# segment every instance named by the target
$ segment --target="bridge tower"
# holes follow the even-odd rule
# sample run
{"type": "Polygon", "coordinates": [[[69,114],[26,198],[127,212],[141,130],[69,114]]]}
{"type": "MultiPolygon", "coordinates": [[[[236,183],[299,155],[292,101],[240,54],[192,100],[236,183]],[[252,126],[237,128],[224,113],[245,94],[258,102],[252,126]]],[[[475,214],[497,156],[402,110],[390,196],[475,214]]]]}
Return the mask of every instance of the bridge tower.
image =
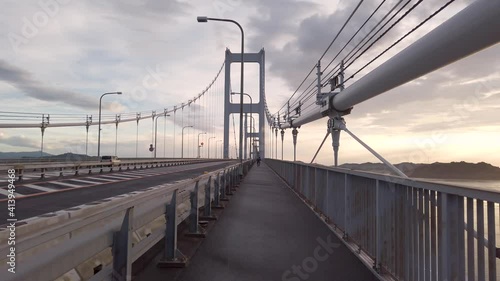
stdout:
{"type": "MultiPolygon", "coordinates": [[[[244,131],[244,144],[248,143],[245,140],[252,137],[258,138],[259,146],[258,151],[262,159],[265,158],[265,89],[265,52],[263,48],[257,53],[245,53],[243,59],[245,63],[259,63],[259,103],[245,103],[243,106],[243,113],[258,113],[259,126],[256,128],[256,132],[252,134],[244,131]]],[[[241,62],[241,53],[233,53],[228,49],[226,49],[225,62],[225,79],[224,102],[224,151],[223,155],[225,159],[229,157],[229,132],[230,124],[229,120],[230,114],[240,114],[240,107],[239,103],[231,103],[230,99],[231,91],[231,64],[234,62],[241,62]]]]}

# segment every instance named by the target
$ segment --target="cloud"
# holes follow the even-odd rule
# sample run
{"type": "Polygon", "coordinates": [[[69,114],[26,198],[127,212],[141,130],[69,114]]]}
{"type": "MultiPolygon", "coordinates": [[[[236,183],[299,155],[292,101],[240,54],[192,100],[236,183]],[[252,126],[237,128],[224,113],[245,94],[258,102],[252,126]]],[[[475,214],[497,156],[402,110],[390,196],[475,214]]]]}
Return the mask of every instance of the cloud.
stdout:
{"type": "MultiPolygon", "coordinates": [[[[106,4],[100,1],[93,1],[92,5],[106,5],[109,11],[114,11],[118,15],[127,15],[133,18],[139,18],[151,21],[155,21],[160,18],[163,21],[173,17],[184,16],[191,7],[191,5],[187,3],[175,0],[160,1],[152,0],[112,0],[106,4]]],[[[114,18],[118,19],[121,17],[116,17],[114,18]]]]}
{"type": "Polygon", "coordinates": [[[25,137],[24,135],[16,136],[12,136],[8,137],[3,134],[0,134],[0,143],[16,147],[33,148],[39,148],[40,146],[41,145],[32,138],[25,137]]]}
{"type": "Polygon", "coordinates": [[[67,90],[49,86],[33,78],[33,75],[27,71],[12,65],[3,60],[0,60],[0,80],[5,82],[16,88],[24,93],[28,96],[39,100],[52,102],[63,103],[77,107],[87,109],[95,109],[95,102],[88,99],[78,93],[67,90]]]}
{"type": "MultiPolygon", "coordinates": [[[[325,7],[302,1],[292,1],[289,10],[290,21],[281,22],[282,15],[278,13],[282,5],[256,1],[260,6],[260,10],[269,10],[264,17],[264,22],[255,17],[256,31],[250,41],[255,45],[261,45],[266,46],[268,65],[271,74],[286,81],[287,89],[284,89],[286,100],[296,88],[320,57],[356,5],[358,1],[341,1],[334,13],[324,13],[325,7]],[[279,34],[287,34],[286,39],[281,39],[282,46],[275,44],[279,34]],[[305,7],[304,12],[295,13],[294,7],[299,10],[305,7]]],[[[486,53],[479,53],[465,63],[448,68],[443,72],[422,83],[418,97],[424,99],[434,99],[447,93],[437,93],[428,89],[434,89],[443,82],[458,79],[474,79],[498,71],[498,66],[487,61],[499,57],[497,48],[486,53]]],[[[345,72],[347,78],[367,62],[377,55],[401,36],[443,5],[444,1],[429,3],[422,3],[357,61],[345,72]]],[[[403,41],[397,46],[351,80],[347,86],[359,79],[365,74],[428,32],[455,13],[465,7],[469,1],[458,1],[446,9],[441,13],[403,41]]],[[[379,3],[365,1],[351,20],[322,61],[322,68],[336,55],[374,10],[379,3]]],[[[416,96],[404,93],[400,93],[389,98],[373,98],[374,101],[366,102],[369,106],[362,105],[353,112],[362,114],[380,106],[390,109],[394,105],[412,102],[416,96]]],[[[387,1],[354,39],[335,61],[333,67],[367,34],[398,1],[387,1]]],[[[302,93],[316,78],[314,69],[312,74],[296,96],[302,93]]],[[[398,18],[413,5],[408,5],[394,19],[398,18]]],[[[395,20],[383,29],[388,28],[395,20]]],[[[396,11],[402,6],[398,5],[396,11]]],[[[285,100],[278,105],[281,106],[285,100]]]]}

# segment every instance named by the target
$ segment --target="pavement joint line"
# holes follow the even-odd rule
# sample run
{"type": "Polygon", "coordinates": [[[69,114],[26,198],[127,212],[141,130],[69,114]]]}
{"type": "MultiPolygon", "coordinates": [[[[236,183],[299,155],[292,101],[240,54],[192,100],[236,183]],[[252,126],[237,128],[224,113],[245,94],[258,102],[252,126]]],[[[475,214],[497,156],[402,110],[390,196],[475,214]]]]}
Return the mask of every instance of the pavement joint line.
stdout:
{"type": "Polygon", "coordinates": [[[113,176],[123,178],[127,178],[136,179],[145,177],[145,175],[130,175],[114,174],[116,175],[111,175],[113,176]]]}
{"type": "Polygon", "coordinates": [[[143,177],[141,176],[134,177],[126,176],[120,176],[116,175],[118,176],[107,175],[103,175],[100,177],[104,178],[117,179],[121,180],[122,179],[138,179],[143,177]]]}
{"type": "Polygon", "coordinates": [[[138,174],[153,175],[160,175],[161,173],[144,172],[138,171],[130,171],[128,172],[122,172],[122,174],[133,174],[131,175],[138,174]]]}
{"type": "Polygon", "coordinates": [[[83,183],[94,184],[98,184],[101,182],[93,181],[95,182],[85,180],[77,179],[69,179],[70,181],[74,181],[83,183]]]}
{"type": "MultiPolygon", "coordinates": [[[[10,194],[6,189],[2,188],[0,188],[0,194],[7,196],[10,194]]],[[[25,196],[23,195],[15,192],[13,193],[16,198],[25,196]]],[[[8,199],[2,199],[5,201],[8,199]]]]}
{"type": "Polygon", "coordinates": [[[46,192],[51,192],[56,190],[56,189],[44,187],[32,184],[26,184],[22,185],[22,186],[38,190],[46,192]]]}
{"type": "Polygon", "coordinates": [[[106,178],[96,177],[85,177],[85,179],[90,179],[99,180],[107,182],[115,182],[118,180],[104,179],[106,178]]]}
{"type": "Polygon", "coordinates": [[[114,174],[117,176],[121,176],[123,175],[125,177],[131,177],[140,178],[145,176],[149,176],[160,175],[158,174],[114,174]]]}
{"type": "Polygon", "coordinates": [[[51,181],[47,183],[49,183],[59,185],[71,187],[81,187],[81,185],[79,185],[67,183],[56,181],[51,181]]]}

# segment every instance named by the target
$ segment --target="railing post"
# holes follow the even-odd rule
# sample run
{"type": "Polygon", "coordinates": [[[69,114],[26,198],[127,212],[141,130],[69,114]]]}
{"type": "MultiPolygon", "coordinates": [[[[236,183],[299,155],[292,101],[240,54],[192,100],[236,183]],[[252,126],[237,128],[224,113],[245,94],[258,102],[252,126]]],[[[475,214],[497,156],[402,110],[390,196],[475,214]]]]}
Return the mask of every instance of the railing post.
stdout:
{"type": "Polygon", "coordinates": [[[158,262],[157,267],[185,267],[187,259],[177,248],[177,198],[178,188],[173,192],[171,201],[166,207],[166,227],[165,242],[164,255],[162,259],[158,262]]]}
{"type": "Polygon", "coordinates": [[[375,217],[376,231],[376,256],[374,262],[373,268],[378,272],[380,272],[381,266],[381,260],[382,244],[383,244],[382,240],[381,217],[382,219],[381,208],[381,190],[379,180],[376,180],[376,195],[375,199],[376,211],[375,217]]]}
{"type": "Polygon", "coordinates": [[[23,169],[21,168],[16,168],[15,171],[16,169],[16,173],[18,176],[18,181],[22,181],[23,179],[23,169]]]}
{"type": "Polygon", "coordinates": [[[220,200],[223,201],[229,201],[229,199],[227,197],[226,190],[227,180],[227,176],[228,172],[225,170],[223,173],[222,177],[220,179],[220,193],[221,197],[220,200]]]}
{"type": "Polygon", "coordinates": [[[411,270],[413,265],[411,255],[412,255],[410,238],[411,236],[410,220],[411,214],[411,187],[407,186],[404,186],[405,190],[405,209],[404,207],[406,221],[405,222],[405,230],[404,228],[405,233],[404,237],[406,237],[404,246],[405,248],[405,271],[404,280],[411,280],[411,270]]]}
{"type": "Polygon", "coordinates": [[[345,174],[344,193],[344,207],[345,211],[344,222],[344,230],[343,239],[347,241],[349,238],[349,234],[350,228],[349,230],[350,216],[350,210],[349,206],[350,202],[350,196],[349,196],[351,188],[351,176],[347,174],[345,174]]]}
{"type": "Polygon", "coordinates": [[[418,272],[420,280],[424,279],[425,273],[425,248],[424,243],[425,235],[424,231],[425,217],[426,214],[424,210],[424,189],[417,189],[418,199],[417,209],[418,241],[418,248],[419,264],[419,268],[418,272]]]}
{"type": "Polygon", "coordinates": [[[492,281],[496,280],[497,273],[496,269],[497,251],[496,244],[495,217],[495,202],[490,202],[490,200],[487,204],[487,208],[488,230],[488,260],[489,280],[492,281]]]}
{"type": "Polygon", "coordinates": [[[424,210],[425,238],[425,275],[424,273],[425,280],[431,280],[431,263],[430,232],[430,205],[429,190],[424,190],[424,210]]]}
{"type": "MultiPolygon", "coordinates": [[[[199,219],[206,220],[217,220],[217,217],[212,214],[212,209],[211,192],[211,188],[212,176],[210,176],[206,184],[205,189],[205,194],[204,211],[203,216],[199,219]]],[[[214,190],[214,198],[216,192],[214,190]]]]}
{"type": "Polygon", "coordinates": [[[78,176],[79,174],[79,166],[77,166],[79,165],[75,166],[75,174],[73,175],[78,176]]]}
{"type": "Polygon", "coordinates": [[[299,170],[298,165],[295,161],[293,164],[292,162],[293,172],[293,177],[292,189],[297,190],[298,190],[298,186],[300,183],[299,170]]]}
{"type": "Polygon", "coordinates": [[[113,238],[113,244],[112,248],[113,258],[113,264],[112,281],[128,281],[132,280],[132,245],[133,223],[134,206],[127,209],[124,218],[120,231],[114,233],[113,238]]]}
{"type": "Polygon", "coordinates": [[[466,245],[459,245],[457,231],[464,231],[464,229],[458,229],[458,196],[444,193],[441,193],[439,200],[440,205],[439,216],[439,252],[440,264],[439,271],[440,275],[439,280],[464,280],[465,272],[459,272],[458,247],[463,247],[466,245]]]}
{"type": "Polygon", "coordinates": [[[474,280],[475,276],[475,259],[474,255],[475,251],[475,240],[474,235],[470,235],[475,231],[474,227],[475,223],[474,210],[474,198],[467,198],[467,257],[467,262],[468,266],[467,268],[468,276],[468,280],[474,280]]]}
{"type": "Polygon", "coordinates": [[[191,206],[189,218],[189,231],[190,232],[185,235],[189,237],[194,237],[205,238],[206,236],[204,232],[200,229],[199,224],[199,210],[198,205],[199,199],[198,201],[199,193],[199,181],[196,181],[194,190],[190,193],[190,200],[191,206]]]}
{"type": "Polygon", "coordinates": [[[222,209],[225,208],[221,205],[220,201],[221,197],[220,180],[220,173],[217,173],[216,177],[214,181],[214,205],[212,205],[212,208],[218,209],[222,209]]]}
{"type": "Polygon", "coordinates": [[[476,205],[477,227],[477,260],[478,276],[478,280],[485,280],[485,252],[484,231],[485,233],[484,224],[484,200],[476,200],[476,205]]]}
{"type": "Polygon", "coordinates": [[[437,229],[437,197],[438,191],[431,191],[430,203],[431,207],[431,263],[431,267],[432,269],[431,276],[434,280],[438,280],[438,257],[437,250],[438,246],[437,237],[438,230],[437,229]]]}
{"type": "MultiPolygon", "coordinates": [[[[239,176],[238,173],[235,172],[234,179],[234,183],[232,191],[236,191],[236,187],[239,187],[241,181],[243,176],[245,175],[243,173],[242,176],[239,176]]],[[[242,166],[242,172],[244,169],[244,163],[242,166]]]]}
{"type": "Polygon", "coordinates": [[[233,195],[232,190],[233,192],[235,176],[237,172],[238,168],[231,168],[229,173],[228,175],[229,179],[228,180],[227,193],[225,194],[229,195],[233,195]]]}

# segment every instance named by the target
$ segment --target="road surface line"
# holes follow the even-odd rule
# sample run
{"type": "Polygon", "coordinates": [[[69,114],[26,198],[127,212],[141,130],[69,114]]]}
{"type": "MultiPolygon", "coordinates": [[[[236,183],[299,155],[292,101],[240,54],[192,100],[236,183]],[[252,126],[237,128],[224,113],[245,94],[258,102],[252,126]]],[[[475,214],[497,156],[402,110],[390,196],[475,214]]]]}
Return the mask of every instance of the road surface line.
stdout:
{"type": "Polygon", "coordinates": [[[32,184],[25,184],[22,186],[26,187],[42,191],[47,192],[51,192],[56,190],[58,189],[49,188],[36,185],[32,184]]]}
{"type": "Polygon", "coordinates": [[[69,180],[78,182],[91,184],[95,184],[104,183],[102,182],[93,181],[89,181],[78,179],[67,179],[69,180]]]}
{"type": "MultiPolygon", "coordinates": [[[[8,194],[10,193],[6,190],[2,188],[0,188],[0,194],[2,194],[6,196],[10,195],[8,194]]],[[[21,197],[24,196],[24,195],[17,193],[14,192],[14,195],[17,199],[17,197],[21,197]]]]}
{"type": "Polygon", "coordinates": [[[80,187],[80,185],[78,185],[66,183],[54,181],[52,181],[48,183],[55,184],[69,187],[80,187]]]}

